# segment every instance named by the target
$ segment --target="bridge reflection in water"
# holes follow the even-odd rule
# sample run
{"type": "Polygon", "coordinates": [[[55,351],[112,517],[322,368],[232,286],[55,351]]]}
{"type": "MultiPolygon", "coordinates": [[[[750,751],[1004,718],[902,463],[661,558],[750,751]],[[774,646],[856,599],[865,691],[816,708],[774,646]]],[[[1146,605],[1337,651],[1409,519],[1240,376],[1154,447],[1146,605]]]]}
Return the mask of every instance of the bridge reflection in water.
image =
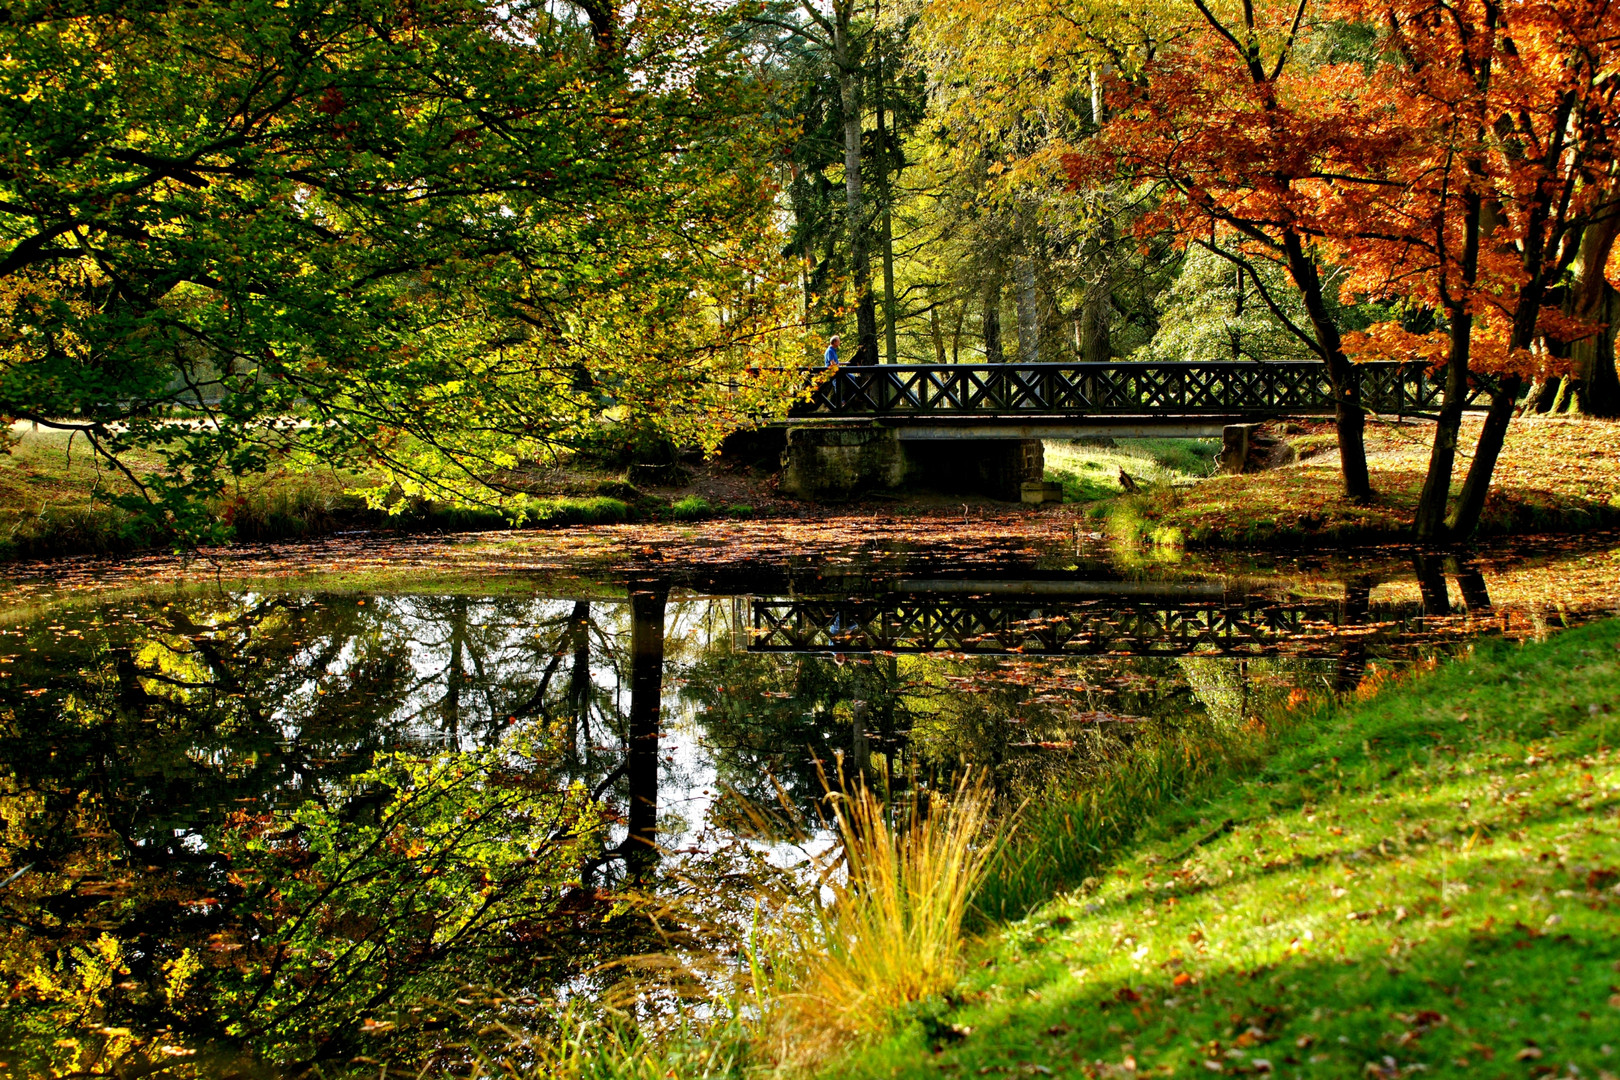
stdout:
{"type": "MultiPolygon", "coordinates": [[[[1423,620],[1451,612],[1442,580],[1438,591],[1425,587],[1423,602],[1371,605],[1369,586],[1350,584],[1341,600],[1323,600],[1229,593],[1219,585],[1107,582],[924,582],[882,597],[755,599],[751,606],[749,651],[765,653],[909,653],[1018,654],[1035,656],[1336,655],[1364,637],[1422,629],[1423,620]]],[[[1482,578],[1475,572],[1462,587],[1470,614],[1490,609],[1482,578]]]]}

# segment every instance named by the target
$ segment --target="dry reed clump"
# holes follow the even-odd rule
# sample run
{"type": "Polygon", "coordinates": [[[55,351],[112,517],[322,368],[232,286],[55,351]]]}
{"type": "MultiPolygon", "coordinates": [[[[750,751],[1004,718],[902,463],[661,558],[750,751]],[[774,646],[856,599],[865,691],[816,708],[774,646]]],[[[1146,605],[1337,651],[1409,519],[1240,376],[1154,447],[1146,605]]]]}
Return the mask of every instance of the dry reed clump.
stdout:
{"type": "Polygon", "coordinates": [[[798,912],[788,912],[770,941],[755,940],[754,967],[770,973],[755,983],[762,1038],[779,1064],[793,1070],[820,1062],[855,1038],[883,1031],[898,1009],[948,990],[957,980],[965,945],[963,924],[1001,832],[991,825],[992,792],[982,781],[967,781],[949,795],[916,793],[889,805],[862,784],[835,798],[833,828],[839,841],[834,858],[823,865],[814,895],[805,899],[798,912]]]}

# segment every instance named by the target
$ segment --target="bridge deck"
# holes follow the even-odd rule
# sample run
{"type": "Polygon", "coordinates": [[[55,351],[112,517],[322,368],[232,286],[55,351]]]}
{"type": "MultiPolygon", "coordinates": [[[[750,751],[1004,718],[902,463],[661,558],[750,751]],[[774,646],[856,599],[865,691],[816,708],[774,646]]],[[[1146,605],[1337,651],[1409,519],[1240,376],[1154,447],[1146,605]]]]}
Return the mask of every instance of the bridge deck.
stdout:
{"type": "MultiPolygon", "coordinates": [[[[963,424],[975,422],[985,425],[980,437],[1056,437],[1073,432],[1080,422],[1088,431],[1111,425],[1125,433],[1160,434],[1179,428],[1216,432],[1224,424],[1282,416],[1332,416],[1336,404],[1325,365],[1319,362],[1193,362],[1038,363],[844,366],[831,373],[793,415],[793,420],[881,418],[911,424],[910,438],[958,437],[963,424]]],[[[1411,416],[1432,415],[1439,407],[1443,388],[1420,363],[1374,362],[1356,366],[1362,403],[1369,412],[1411,416]]]]}

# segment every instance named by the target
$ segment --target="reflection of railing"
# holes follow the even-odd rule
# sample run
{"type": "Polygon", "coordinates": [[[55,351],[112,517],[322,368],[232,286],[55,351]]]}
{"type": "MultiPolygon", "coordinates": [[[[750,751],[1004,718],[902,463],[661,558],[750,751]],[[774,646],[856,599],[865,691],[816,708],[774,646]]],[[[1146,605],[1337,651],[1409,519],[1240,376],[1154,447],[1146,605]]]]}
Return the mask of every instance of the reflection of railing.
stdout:
{"type": "MultiPolygon", "coordinates": [[[[845,366],[830,375],[797,414],[809,416],[1134,416],[1331,415],[1336,405],[1324,363],[1310,361],[1268,362],[1218,362],[1109,362],[845,366]]],[[[1438,410],[1442,389],[1421,364],[1374,362],[1355,366],[1363,404],[1370,412],[1416,414],[1438,410]]]]}
{"type": "Polygon", "coordinates": [[[1329,602],[1286,603],[1259,597],[1229,600],[1129,597],[1074,603],[1020,601],[1016,599],[926,598],[907,597],[876,600],[819,599],[757,600],[752,606],[752,652],[902,652],[1019,653],[1029,655],[1107,655],[1255,654],[1287,647],[1303,651],[1341,639],[1344,632],[1362,633],[1370,620],[1365,608],[1329,602]]]}

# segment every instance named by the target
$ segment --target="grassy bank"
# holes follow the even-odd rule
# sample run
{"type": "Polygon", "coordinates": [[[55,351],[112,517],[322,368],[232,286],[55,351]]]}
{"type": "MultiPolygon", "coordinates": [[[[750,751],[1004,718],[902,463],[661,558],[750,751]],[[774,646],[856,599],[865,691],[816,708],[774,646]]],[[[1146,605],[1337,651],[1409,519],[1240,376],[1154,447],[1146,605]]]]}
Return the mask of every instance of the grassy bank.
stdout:
{"type": "MultiPolygon", "coordinates": [[[[173,537],[157,526],[108,504],[107,496],[133,492],[133,485],[94,456],[83,439],[52,431],[22,431],[8,453],[0,457],[0,559],[85,554],[121,554],[170,545],[173,537]]],[[[377,479],[352,472],[324,468],[298,471],[280,468],[251,478],[231,479],[213,512],[237,541],[262,542],[294,539],[356,529],[388,529],[409,532],[461,532],[511,528],[513,514],[496,509],[418,502],[395,514],[372,509],[350,490],[375,484],[377,479]]],[[[675,501],[648,496],[623,480],[601,479],[594,492],[530,496],[521,505],[523,527],[552,527],[671,519],[681,521],[753,516],[753,507],[689,497],[675,501]]],[[[137,475],[160,468],[158,459],[135,451],[125,462],[137,475]]]]}
{"type": "MultiPolygon", "coordinates": [[[[1606,1075],[1620,1072],[1620,759],[1620,621],[1567,631],[1542,644],[1482,643],[1470,657],[1395,685],[1367,685],[1351,703],[1302,704],[1253,734],[1258,752],[1180,794],[1169,784],[1158,807],[1137,804],[1136,836],[1099,858],[1086,879],[995,936],[960,990],[932,1014],[833,1068],[837,1076],[990,1075],[1130,1076],[1268,1073],[1324,1077],[1606,1075]]],[[[1026,826],[1026,845],[1060,844],[1064,809],[1051,805],[1026,826]]],[[[1069,806],[1084,832],[1103,804],[1069,806]]]]}
{"type": "MultiPolygon", "coordinates": [[[[1261,472],[1213,477],[1190,488],[1161,484],[1148,493],[1120,498],[1100,509],[1117,535],[1174,540],[1193,546],[1295,546],[1325,541],[1364,543],[1406,540],[1426,470],[1432,428],[1427,425],[1371,422],[1366,432],[1369,467],[1375,498],[1368,504],[1353,504],[1342,496],[1336,441],[1317,432],[1297,440],[1305,456],[1290,465],[1261,472]]],[[[1535,417],[1516,419],[1510,427],[1480,524],[1482,535],[1583,530],[1620,522],[1620,423],[1574,418],[1535,417]]],[[[1482,420],[1471,416],[1465,422],[1453,481],[1460,487],[1482,420]]]]}
{"type": "Polygon", "coordinates": [[[1213,475],[1220,448],[1219,440],[1155,438],[1116,440],[1053,440],[1045,443],[1045,479],[1063,484],[1065,502],[1086,502],[1117,497],[1126,491],[1121,473],[1136,483],[1165,486],[1184,485],[1213,475]]]}

